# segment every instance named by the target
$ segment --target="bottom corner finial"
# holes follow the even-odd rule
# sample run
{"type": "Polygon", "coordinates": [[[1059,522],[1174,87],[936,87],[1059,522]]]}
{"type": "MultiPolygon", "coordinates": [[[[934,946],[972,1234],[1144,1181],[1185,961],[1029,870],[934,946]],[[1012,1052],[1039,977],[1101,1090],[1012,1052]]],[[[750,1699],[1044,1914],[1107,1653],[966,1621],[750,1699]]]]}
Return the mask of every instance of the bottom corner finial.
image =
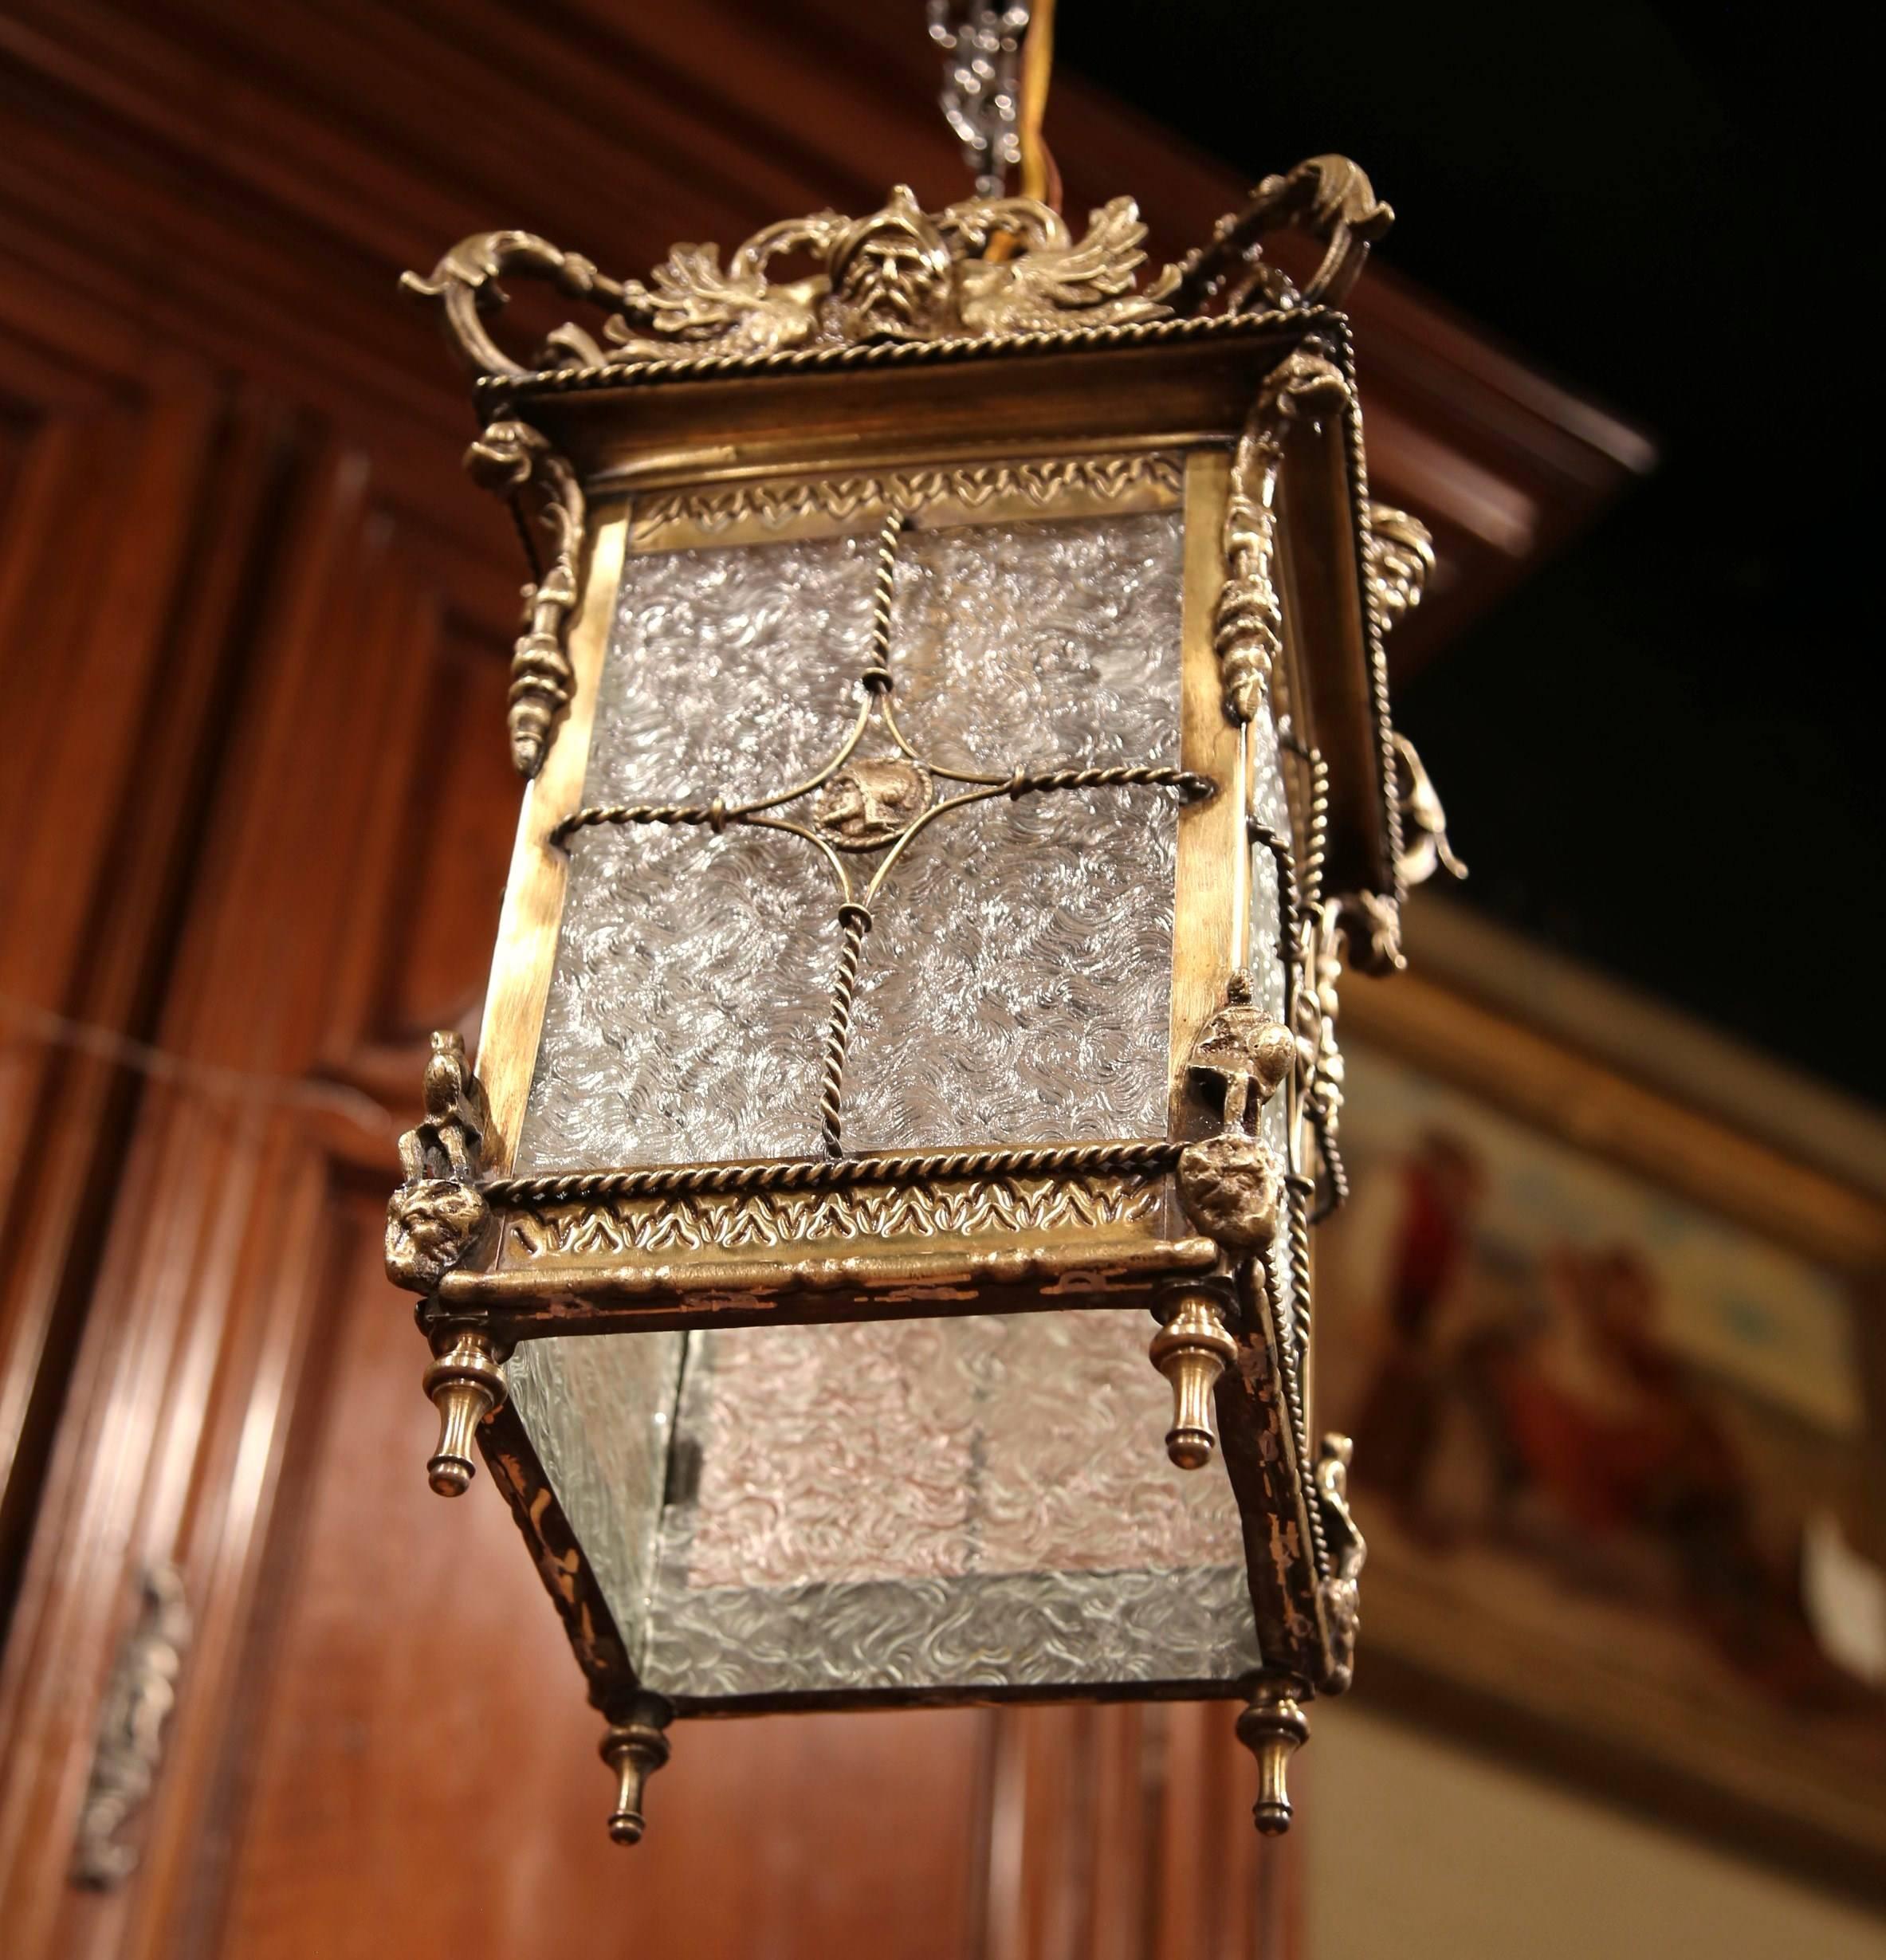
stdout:
{"type": "Polygon", "coordinates": [[[645,1698],[638,1701],[627,1721],[611,1724],[602,1740],[599,1753],[618,1777],[617,1793],[607,1827],[611,1842],[627,1846],[638,1844],[644,1834],[643,1794],[646,1780],[666,1764],[672,1750],[664,1731],[669,1716],[666,1707],[645,1698]]]}
{"type": "Polygon", "coordinates": [[[1265,1836],[1279,1836],[1289,1830],[1293,1813],[1287,1782],[1290,1759],[1309,1737],[1308,1718],[1297,1698],[1300,1686],[1287,1676],[1261,1679],[1236,1723],[1236,1737],[1256,1757],[1259,1785],[1252,1813],[1258,1832],[1265,1836]]]}
{"type": "Polygon", "coordinates": [[[447,1498],[464,1495],[476,1475],[473,1447],[478,1427],[505,1399],[506,1386],[497,1347],[486,1335],[466,1332],[443,1348],[426,1372],[423,1386],[440,1416],[440,1432],[436,1450],[426,1465],[428,1482],[432,1491],[447,1498]]]}
{"type": "Polygon", "coordinates": [[[1212,1417],[1212,1391],[1224,1369],[1236,1360],[1238,1348],[1221,1319],[1216,1302],[1208,1293],[1195,1292],[1183,1295],[1177,1309],[1154,1335],[1148,1353],[1154,1367],[1169,1381],[1173,1392],[1173,1420],[1165,1438],[1168,1458],[1181,1470],[1197,1470],[1210,1461],[1217,1442],[1212,1417]]]}

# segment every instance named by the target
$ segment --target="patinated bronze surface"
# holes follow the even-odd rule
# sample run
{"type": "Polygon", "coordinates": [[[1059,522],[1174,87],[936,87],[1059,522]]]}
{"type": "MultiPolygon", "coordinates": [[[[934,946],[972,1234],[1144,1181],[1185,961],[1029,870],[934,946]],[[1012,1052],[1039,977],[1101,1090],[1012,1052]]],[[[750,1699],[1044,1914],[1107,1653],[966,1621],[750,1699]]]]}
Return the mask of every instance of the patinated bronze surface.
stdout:
{"type": "Polygon", "coordinates": [[[523,501],[551,539],[550,564],[529,588],[510,705],[513,754],[528,788],[479,1051],[480,1085],[444,1047],[389,1225],[389,1270],[419,1294],[443,1424],[434,1487],[462,1489],[476,1432],[552,1583],[613,1727],[604,1752],[621,1777],[615,1834],[638,1837],[642,1780],[666,1757],[666,1703],[643,1692],[572,1535],[503,1395],[503,1357],[536,1337],[1141,1303],[1160,1321],[1151,1355],[1175,1396],[1169,1454],[1190,1468],[1222,1450],[1242,1517],[1260,1668],[1241,1730],[1263,1759],[1262,1828],[1288,1822],[1283,1765],[1307,1730],[1301,1703],[1349,1684],[1362,1543],[1347,1514],[1342,1439],[1311,1459],[1307,1400],[1310,1214],[1342,1194],[1335,991],[1342,961],[1393,970],[1404,882],[1452,862],[1432,788],[1389,722],[1381,632],[1418,601],[1432,552],[1418,523],[1369,503],[1342,296],[1390,216],[1353,164],[1323,157],[1262,185],[1205,249],[1141,284],[1143,226],[1126,198],[1095,212],[1084,237],[1030,198],[979,199],[927,214],[903,189],[862,220],[823,214],[768,228],[730,254],[682,246],[645,283],[606,278],[591,262],[520,232],[467,239],[408,288],[438,304],[487,424],[467,460],[481,483],[523,501]],[[854,993],[874,899],[910,842],[961,807],[1074,789],[1172,797],[1179,827],[1168,1135],[972,1149],[848,1153],[842,1121],[854,993]],[[512,1174],[542,1023],[573,835],[644,827],[783,831],[821,856],[831,874],[840,949],[823,1044],[823,1157],[512,1174]],[[905,737],[893,681],[891,587],[911,528],[1178,507],[1185,523],[1178,767],[952,768],[905,737]],[[607,626],[625,559],[635,552],[854,532],[876,538],[876,603],[851,730],[812,775],[757,798],[584,805],[581,794],[607,626]],[[602,308],[601,334],[564,325],[528,360],[507,353],[485,324],[501,277],[519,273],[602,308]],[[1255,851],[1274,882],[1282,1000],[1260,1008],[1244,966],[1255,851]],[[1263,234],[1281,223],[1311,230],[1326,254],[1300,290],[1263,260],[1263,234]],[[1274,722],[1290,808],[1267,816],[1247,729],[1274,722]],[[784,254],[812,257],[815,274],[779,282],[771,269],[784,254]]]}

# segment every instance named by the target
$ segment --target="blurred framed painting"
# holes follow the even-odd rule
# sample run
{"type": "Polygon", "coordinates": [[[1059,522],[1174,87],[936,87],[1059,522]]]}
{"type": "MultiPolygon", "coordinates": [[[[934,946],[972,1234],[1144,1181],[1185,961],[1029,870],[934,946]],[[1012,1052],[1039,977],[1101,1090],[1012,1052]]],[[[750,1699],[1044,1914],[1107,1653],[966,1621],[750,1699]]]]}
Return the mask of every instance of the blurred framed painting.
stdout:
{"type": "Polygon", "coordinates": [[[1352,1196],[1318,1239],[1318,1397],[1323,1423],[1354,1436],[1353,1500],[1369,1542],[1358,1688],[1445,1724],[1594,1776],[1612,1791],[1878,1879],[1886,1870],[1886,1606],[1879,1396],[1886,1204],[1872,1181],[1886,1158],[1886,1128],[1813,1090],[1660,1015],[1572,972],[1515,949],[1539,984],[1487,986],[1485,964],[1443,958],[1381,988],[1354,988],[1342,1134],[1352,1196]],[[1829,1124],[1855,1141],[1830,1168],[1829,1124]]]}

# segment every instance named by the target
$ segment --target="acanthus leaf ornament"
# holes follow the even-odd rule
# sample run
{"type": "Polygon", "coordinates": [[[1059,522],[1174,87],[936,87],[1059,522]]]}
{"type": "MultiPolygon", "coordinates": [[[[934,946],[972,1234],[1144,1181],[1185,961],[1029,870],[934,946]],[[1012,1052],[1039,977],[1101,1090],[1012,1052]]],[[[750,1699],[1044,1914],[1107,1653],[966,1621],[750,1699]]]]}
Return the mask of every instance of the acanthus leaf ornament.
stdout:
{"type": "Polygon", "coordinates": [[[905,340],[974,339],[1138,323],[1169,317],[1180,271],[1170,267],[1142,289],[1137,285],[1146,229],[1131,198],[1116,198],[1090,214],[1087,231],[1078,239],[1059,213],[1036,200],[1019,197],[968,201],[926,214],[907,187],[898,186],[880,210],[855,221],[827,211],[768,226],[734,249],[723,267],[717,246],[678,245],[646,282],[606,279],[589,261],[522,231],[475,234],[448,251],[429,277],[405,275],[406,291],[438,304],[447,336],[477,375],[519,379],[576,359],[592,367],[905,340]],[[536,361],[524,363],[500,348],[484,322],[504,301],[499,277],[509,271],[538,276],[567,296],[595,302],[607,314],[600,340],[568,324],[548,336],[536,361]],[[775,282],[768,267],[788,254],[809,254],[822,269],[807,277],[775,282]],[[1004,240],[1008,256],[991,256],[996,239],[1004,240]]]}

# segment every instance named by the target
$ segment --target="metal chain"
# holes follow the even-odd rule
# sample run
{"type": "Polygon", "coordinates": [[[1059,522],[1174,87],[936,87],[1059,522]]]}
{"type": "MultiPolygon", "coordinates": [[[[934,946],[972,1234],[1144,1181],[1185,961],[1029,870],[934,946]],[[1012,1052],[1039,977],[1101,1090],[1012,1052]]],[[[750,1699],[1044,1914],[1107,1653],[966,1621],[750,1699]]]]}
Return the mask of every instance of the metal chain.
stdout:
{"type": "Polygon", "coordinates": [[[961,143],[965,163],[974,173],[976,193],[981,198],[1000,198],[1004,194],[1008,172],[1021,161],[1020,127],[1021,53],[1033,11],[1027,0],[1012,0],[1007,5],[988,4],[987,0],[929,0],[927,15],[929,36],[945,55],[945,82],[939,99],[945,118],[961,143]]]}

